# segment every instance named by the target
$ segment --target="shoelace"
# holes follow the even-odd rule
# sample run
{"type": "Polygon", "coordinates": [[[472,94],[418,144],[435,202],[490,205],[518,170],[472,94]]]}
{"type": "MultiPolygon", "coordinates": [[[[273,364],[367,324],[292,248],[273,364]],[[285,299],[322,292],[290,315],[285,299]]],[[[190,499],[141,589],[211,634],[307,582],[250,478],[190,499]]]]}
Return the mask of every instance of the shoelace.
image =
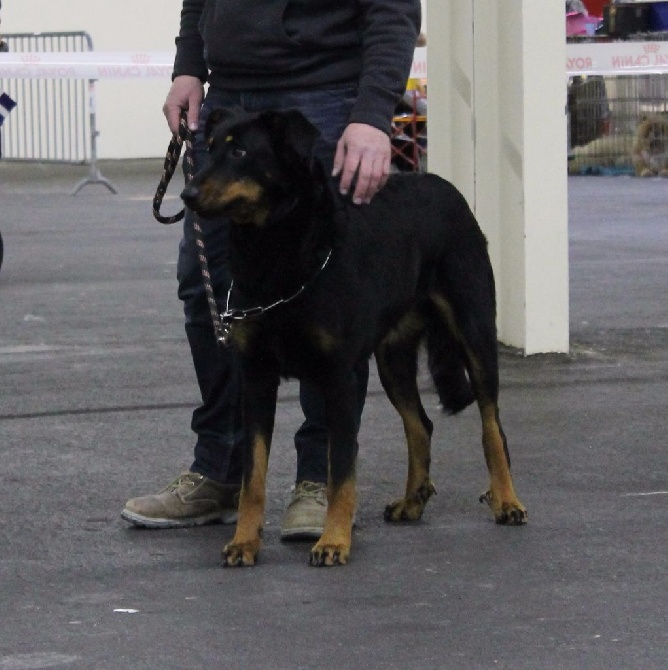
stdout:
{"type": "Polygon", "coordinates": [[[322,504],[326,504],[326,489],[325,485],[312,482],[301,482],[295,489],[294,496],[295,500],[303,498],[312,498],[322,504]]]}
{"type": "Polygon", "coordinates": [[[177,491],[182,488],[194,488],[196,481],[200,481],[202,478],[202,476],[195,473],[185,473],[180,475],[163,490],[177,491]]]}

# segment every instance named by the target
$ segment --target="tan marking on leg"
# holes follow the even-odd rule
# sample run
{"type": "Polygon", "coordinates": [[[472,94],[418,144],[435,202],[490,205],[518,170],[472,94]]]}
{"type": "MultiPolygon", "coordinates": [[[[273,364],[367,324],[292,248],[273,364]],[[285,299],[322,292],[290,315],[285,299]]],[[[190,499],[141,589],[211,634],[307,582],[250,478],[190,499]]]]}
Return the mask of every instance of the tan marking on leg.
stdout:
{"type": "Polygon", "coordinates": [[[384,517],[386,521],[412,521],[420,519],[429,498],[435,492],[435,488],[429,477],[431,439],[422,422],[416,409],[408,409],[404,407],[396,407],[403,421],[408,451],[408,469],[405,494],[404,498],[393,501],[385,508],[384,517]]]}
{"type": "MultiPolygon", "coordinates": [[[[495,402],[488,398],[477,397],[477,401],[482,421],[483,435],[482,439],[485,458],[490,476],[490,489],[479,498],[483,502],[488,502],[494,514],[497,523],[519,525],[526,523],[528,519],[528,513],[517,497],[513,484],[507,455],[507,451],[498,421],[498,408],[495,402]]],[[[465,349],[470,365],[469,373],[472,377],[471,381],[478,397],[485,385],[480,381],[483,373],[479,360],[470,349],[457,325],[452,308],[447,300],[439,294],[430,294],[430,298],[442,315],[451,331],[465,349]]]]}
{"type": "Polygon", "coordinates": [[[429,469],[431,457],[431,436],[421,419],[419,394],[417,387],[405,390],[400,389],[396,384],[396,380],[386,363],[385,349],[392,347],[392,341],[399,345],[404,341],[413,339],[420,335],[424,328],[424,320],[418,315],[410,315],[400,321],[400,326],[392,331],[383,341],[376,350],[376,361],[386,391],[390,400],[402,419],[408,452],[408,464],[406,485],[404,497],[391,502],[384,510],[385,521],[415,520],[419,519],[430,496],[435,493],[435,489],[429,477],[429,469]]]}
{"type": "Polygon", "coordinates": [[[328,486],[328,509],[323,534],[311,550],[310,555],[310,565],[322,566],[345,565],[348,560],[351,546],[352,526],[356,505],[356,491],[355,476],[353,475],[334,491],[330,482],[328,486]]]}
{"type": "Polygon", "coordinates": [[[481,496],[481,502],[488,502],[493,512],[497,523],[513,525],[520,525],[526,523],[528,519],[527,511],[517,497],[514,488],[503,438],[497,419],[497,407],[492,403],[480,404],[480,411],[483,424],[483,447],[490,478],[490,489],[481,496]]]}
{"type": "Polygon", "coordinates": [[[261,538],[264,520],[264,516],[266,492],[266,476],[268,464],[268,458],[266,441],[261,435],[255,435],[253,468],[247,487],[245,481],[242,487],[239,503],[239,516],[234,537],[231,542],[224,547],[223,552],[224,566],[249,566],[254,565],[261,546],[261,538]]]}

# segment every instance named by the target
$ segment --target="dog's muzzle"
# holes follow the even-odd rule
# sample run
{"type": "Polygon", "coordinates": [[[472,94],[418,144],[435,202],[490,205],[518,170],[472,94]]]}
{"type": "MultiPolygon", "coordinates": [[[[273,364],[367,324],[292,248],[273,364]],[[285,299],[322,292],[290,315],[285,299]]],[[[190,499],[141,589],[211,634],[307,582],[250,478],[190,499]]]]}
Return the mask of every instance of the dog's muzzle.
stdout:
{"type": "Polygon", "coordinates": [[[185,205],[192,210],[199,197],[199,189],[194,186],[189,185],[185,187],[180,196],[185,205]]]}

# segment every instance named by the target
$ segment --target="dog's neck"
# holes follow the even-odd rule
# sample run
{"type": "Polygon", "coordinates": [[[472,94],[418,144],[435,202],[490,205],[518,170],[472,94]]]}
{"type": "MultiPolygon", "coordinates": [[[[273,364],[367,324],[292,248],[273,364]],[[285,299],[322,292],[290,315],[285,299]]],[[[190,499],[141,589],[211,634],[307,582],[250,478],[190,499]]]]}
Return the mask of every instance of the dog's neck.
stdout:
{"type": "Polygon", "coordinates": [[[287,198],[271,211],[265,224],[261,226],[230,225],[230,268],[236,294],[235,307],[244,308],[258,304],[270,303],[292,294],[311,279],[319,270],[332,248],[335,231],[329,222],[333,204],[327,193],[322,192],[312,193],[297,193],[287,198]]]}

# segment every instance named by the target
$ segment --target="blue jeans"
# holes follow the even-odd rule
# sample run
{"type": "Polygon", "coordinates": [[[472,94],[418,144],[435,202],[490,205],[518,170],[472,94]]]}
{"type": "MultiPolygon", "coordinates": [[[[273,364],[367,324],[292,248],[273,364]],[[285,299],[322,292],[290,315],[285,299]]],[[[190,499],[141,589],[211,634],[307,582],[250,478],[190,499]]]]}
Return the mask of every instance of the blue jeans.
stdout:
{"type": "MultiPolygon", "coordinates": [[[[191,470],[221,482],[237,483],[241,480],[243,435],[240,398],[240,369],[234,353],[216,344],[195,244],[193,226],[193,212],[186,210],[183,239],[180,244],[177,274],[179,283],[178,294],[184,304],[185,326],[203,402],[193,413],[191,426],[197,437],[191,470]]],[[[299,109],[322,133],[316,151],[322,161],[331,167],[336,144],[347,124],[349,115],[355,100],[356,87],[349,83],[315,90],[240,92],[224,91],[210,88],[203,103],[193,149],[195,170],[200,169],[208,159],[203,133],[207,116],[214,108],[239,106],[250,112],[273,110],[299,109]]],[[[327,479],[327,434],[324,402],[319,392],[308,383],[300,383],[300,401],[306,419],[295,435],[297,455],[297,483],[305,480],[325,483],[327,479]]],[[[200,221],[215,296],[219,302],[225,299],[230,282],[227,260],[227,220],[200,221]]],[[[360,418],[363,409],[368,379],[368,361],[356,370],[360,418]]]]}

